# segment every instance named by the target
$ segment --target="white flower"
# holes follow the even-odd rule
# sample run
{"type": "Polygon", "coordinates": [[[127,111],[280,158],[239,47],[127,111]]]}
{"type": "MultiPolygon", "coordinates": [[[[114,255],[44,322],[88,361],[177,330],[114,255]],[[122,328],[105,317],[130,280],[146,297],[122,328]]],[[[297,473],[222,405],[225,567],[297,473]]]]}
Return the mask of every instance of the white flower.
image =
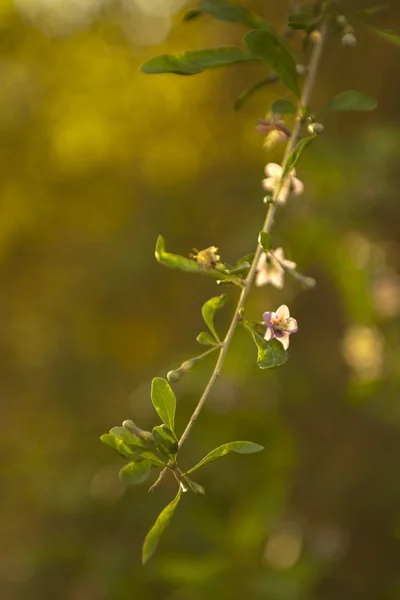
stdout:
{"type": "Polygon", "coordinates": [[[285,305],[281,305],[276,312],[265,312],[263,315],[266,326],[266,332],[264,338],[267,342],[273,339],[276,339],[281,342],[285,350],[287,350],[289,343],[289,335],[298,331],[298,325],[296,319],[290,317],[290,313],[288,307],[285,305]]]}
{"type": "Polygon", "coordinates": [[[296,269],[296,263],[285,258],[283,249],[281,247],[276,249],[272,252],[267,254],[263,252],[257,264],[255,284],[260,287],[269,283],[278,289],[282,289],[284,284],[284,267],[291,269],[296,269]]]}
{"type": "MultiPolygon", "coordinates": [[[[286,202],[286,198],[290,195],[298,196],[304,191],[304,185],[299,179],[295,177],[295,169],[292,169],[291,173],[287,176],[276,200],[277,203],[283,204],[286,202]]],[[[262,184],[264,189],[273,193],[278,186],[281,179],[283,170],[281,166],[275,163],[268,163],[265,168],[265,172],[268,178],[262,180],[262,184]]]]}

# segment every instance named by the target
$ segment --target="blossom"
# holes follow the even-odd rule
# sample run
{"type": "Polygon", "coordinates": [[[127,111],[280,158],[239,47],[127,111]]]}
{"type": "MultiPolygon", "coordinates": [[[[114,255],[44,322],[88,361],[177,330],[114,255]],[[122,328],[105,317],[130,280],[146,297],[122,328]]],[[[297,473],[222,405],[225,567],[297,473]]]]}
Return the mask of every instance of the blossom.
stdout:
{"type": "Polygon", "coordinates": [[[289,347],[289,335],[297,332],[298,328],[297,321],[293,318],[290,317],[290,313],[288,307],[285,305],[281,305],[276,312],[265,312],[263,315],[264,321],[267,327],[264,339],[268,341],[275,339],[281,342],[285,350],[289,347]]]}
{"type": "MultiPolygon", "coordinates": [[[[295,168],[290,173],[286,178],[282,186],[276,201],[281,204],[285,204],[287,196],[291,194],[297,196],[303,192],[304,188],[303,184],[299,179],[295,177],[295,168]]],[[[275,163],[268,163],[265,168],[265,172],[268,178],[262,180],[262,185],[267,191],[274,192],[279,185],[282,176],[283,170],[281,166],[275,163]]]]}
{"type": "Polygon", "coordinates": [[[279,289],[283,289],[285,268],[290,269],[295,269],[297,264],[292,261],[285,259],[283,250],[281,247],[276,249],[272,252],[267,254],[263,252],[257,264],[255,282],[256,286],[262,286],[270,283],[270,284],[279,289]]]}

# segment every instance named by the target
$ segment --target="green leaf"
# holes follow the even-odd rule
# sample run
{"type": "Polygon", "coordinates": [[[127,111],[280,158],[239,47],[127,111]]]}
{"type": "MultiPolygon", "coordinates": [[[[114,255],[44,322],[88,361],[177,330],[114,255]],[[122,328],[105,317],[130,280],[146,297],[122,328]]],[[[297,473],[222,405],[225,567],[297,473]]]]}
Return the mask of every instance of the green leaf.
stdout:
{"type": "Polygon", "coordinates": [[[276,340],[266,341],[262,335],[258,332],[256,328],[250,325],[249,322],[243,322],[243,324],[251,333],[258,350],[257,357],[257,364],[259,368],[266,369],[281,366],[288,360],[288,354],[280,342],[276,340]]]}
{"type": "Polygon", "coordinates": [[[171,521],[181,498],[182,492],[180,488],[174,500],[163,509],[153,526],[148,533],[144,542],[142,554],[142,560],[143,564],[147,562],[154,552],[164,531],[171,521]]]}
{"type": "Polygon", "coordinates": [[[169,267],[174,269],[178,269],[182,271],[196,273],[200,273],[204,271],[201,268],[196,262],[197,261],[175,254],[165,252],[165,244],[163,236],[159,235],[157,241],[155,251],[155,256],[157,261],[162,264],[169,267]]]}
{"type": "Polygon", "coordinates": [[[308,31],[312,29],[318,22],[321,18],[320,14],[316,16],[305,12],[299,12],[289,16],[288,20],[288,24],[292,29],[308,31]]]}
{"type": "Polygon", "coordinates": [[[278,114],[285,114],[294,113],[294,115],[297,111],[296,108],[289,100],[283,99],[279,99],[274,102],[273,103],[271,107],[271,112],[278,114]]]}
{"type": "Polygon", "coordinates": [[[185,482],[193,492],[197,495],[205,495],[205,491],[204,487],[193,481],[186,476],[184,476],[184,480],[185,482]]]}
{"type": "Polygon", "coordinates": [[[244,91],[234,102],[234,109],[237,110],[241,109],[248,99],[257,91],[272,83],[273,81],[269,75],[268,77],[263,79],[259,81],[249,88],[244,91]]]}
{"type": "Polygon", "coordinates": [[[193,20],[197,18],[201,15],[203,11],[201,10],[190,10],[186,12],[183,18],[184,21],[189,21],[193,20]]]}
{"type": "Polygon", "coordinates": [[[211,332],[214,336],[218,343],[220,343],[220,340],[215,328],[214,322],[215,312],[219,309],[223,307],[226,301],[226,294],[221,295],[210,299],[202,306],[202,315],[205,322],[211,332]]]}
{"type": "Polygon", "coordinates": [[[138,454],[131,449],[121,440],[116,439],[113,434],[104,434],[100,436],[101,442],[109,446],[114,450],[121,456],[124,458],[132,459],[138,454]]]}
{"type": "Polygon", "coordinates": [[[164,425],[154,427],[152,433],[154,442],[158,450],[162,453],[168,456],[177,454],[178,448],[178,441],[172,431],[165,425],[164,425]]]}
{"type": "Polygon", "coordinates": [[[277,74],[285,85],[298,97],[300,97],[300,92],[298,82],[298,78],[296,70],[296,63],[293,57],[287,48],[275,35],[268,31],[260,30],[252,30],[243,38],[252,55],[265,61],[277,74]]]}
{"type": "Polygon", "coordinates": [[[126,444],[134,446],[143,447],[144,443],[143,439],[133,433],[124,427],[116,426],[111,429],[109,433],[114,436],[118,440],[120,440],[126,444]]]}
{"type": "Polygon", "coordinates": [[[202,332],[196,337],[196,341],[200,344],[204,345],[215,346],[216,342],[214,338],[207,332],[202,332]]]}
{"type": "Polygon", "coordinates": [[[383,11],[388,9],[390,5],[384,4],[380,4],[370,8],[361,9],[356,11],[356,15],[363,16],[372,16],[383,11]]]}
{"type": "Polygon", "coordinates": [[[287,177],[296,165],[299,159],[305,150],[318,136],[316,135],[311,135],[300,140],[297,144],[294,149],[289,155],[284,166],[279,187],[280,190],[287,177]]]}
{"type": "Polygon", "coordinates": [[[185,272],[195,273],[208,275],[218,280],[229,282],[241,287],[241,283],[239,278],[230,275],[221,270],[210,268],[205,269],[202,265],[198,264],[195,260],[184,257],[180,255],[169,253],[165,251],[165,242],[163,236],[159,235],[156,242],[155,255],[157,261],[167,267],[185,272]]]}
{"type": "Polygon", "coordinates": [[[187,471],[187,475],[195,471],[199,468],[210,462],[222,457],[232,452],[240,454],[249,454],[256,453],[264,449],[264,447],[254,443],[246,441],[237,441],[225,444],[218,447],[205,456],[202,460],[193,467],[187,471]]]}
{"type": "Polygon", "coordinates": [[[152,74],[171,73],[179,75],[191,75],[203,72],[208,69],[245,62],[257,60],[257,57],[253,56],[241,48],[234,46],[221,46],[217,48],[189,50],[182,53],[161,55],[150,59],[144,63],[141,67],[142,72],[146,74],[152,74]]]}
{"type": "Polygon", "coordinates": [[[259,234],[258,241],[259,243],[266,252],[270,251],[272,247],[272,244],[270,235],[266,232],[262,230],[259,234]]]}
{"type": "Polygon", "coordinates": [[[261,28],[267,30],[274,31],[271,25],[266,21],[239,4],[235,4],[224,0],[200,0],[200,5],[202,12],[207,13],[222,21],[234,22],[241,23],[253,29],[257,29],[261,28]]]}
{"type": "Polygon", "coordinates": [[[370,96],[354,90],[347,90],[349,91],[344,91],[334,96],[323,109],[326,111],[366,111],[375,109],[377,105],[377,100],[370,96]]]}
{"type": "Polygon", "coordinates": [[[400,34],[389,29],[381,29],[371,26],[364,25],[374,34],[384,40],[389,42],[397,46],[400,46],[400,34]]]}
{"type": "Polygon", "coordinates": [[[157,377],[153,379],[151,389],[151,400],[159,416],[165,425],[174,433],[174,423],[176,407],[176,398],[174,393],[169,384],[165,379],[157,377]]]}
{"type": "Polygon", "coordinates": [[[254,253],[250,253],[238,259],[236,264],[236,268],[240,268],[243,263],[248,263],[250,266],[254,259],[254,253]]]}
{"type": "Polygon", "coordinates": [[[140,460],[142,461],[132,462],[123,467],[119,472],[120,479],[124,481],[128,485],[135,485],[140,484],[147,480],[150,473],[152,465],[151,465],[150,461],[144,460],[140,460]]]}

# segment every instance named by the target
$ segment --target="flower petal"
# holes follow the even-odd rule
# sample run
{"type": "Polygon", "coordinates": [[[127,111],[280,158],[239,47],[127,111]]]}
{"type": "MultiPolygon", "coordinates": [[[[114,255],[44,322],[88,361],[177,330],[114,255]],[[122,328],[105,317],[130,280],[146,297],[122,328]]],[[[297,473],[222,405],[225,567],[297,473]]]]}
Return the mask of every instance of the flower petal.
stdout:
{"type": "Polygon", "coordinates": [[[279,289],[282,289],[284,285],[284,273],[282,269],[281,270],[275,269],[271,269],[269,276],[270,281],[273,286],[279,289]]]}
{"type": "Polygon", "coordinates": [[[276,178],[280,178],[282,174],[282,168],[279,164],[271,162],[266,165],[265,170],[265,174],[271,177],[276,178]]]}
{"type": "Polygon", "coordinates": [[[282,344],[285,350],[287,350],[288,347],[290,342],[290,334],[287,332],[282,332],[282,335],[278,338],[277,336],[277,338],[282,344]]]}
{"type": "Polygon", "coordinates": [[[284,266],[289,269],[294,269],[298,266],[297,265],[295,262],[288,260],[284,259],[286,260],[281,261],[284,266]]]}
{"type": "Polygon", "coordinates": [[[265,190],[273,192],[275,189],[277,185],[277,181],[275,178],[271,177],[267,178],[262,180],[262,185],[265,190]]]}
{"type": "Polygon", "coordinates": [[[290,318],[290,312],[288,307],[286,306],[288,305],[282,305],[277,309],[276,314],[277,316],[280,321],[282,320],[282,321],[286,320],[290,318]]]}
{"type": "Polygon", "coordinates": [[[297,179],[298,178],[293,177],[291,182],[292,184],[292,195],[297,196],[301,195],[303,193],[304,189],[304,185],[301,180],[297,179]]]}
{"type": "Polygon", "coordinates": [[[264,270],[260,271],[256,274],[255,283],[256,286],[259,287],[263,286],[269,283],[270,283],[270,275],[268,271],[267,270],[264,270]]]}
{"type": "Polygon", "coordinates": [[[284,252],[282,247],[278,247],[280,248],[276,248],[273,252],[273,254],[280,262],[284,262],[285,258],[284,256],[284,252]]]}
{"type": "Polygon", "coordinates": [[[270,327],[272,324],[272,319],[275,314],[275,313],[268,311],[263,313],[263,318],[265,323],[267,327],[270,327]]]}
{"type": "Polygon", "coordinates": [[[275,330],[274,330],[272,326],[268,327],[267,328],[264,336],[264,340],[269,341],[275,338],[276,336],[275,330]]]}
{"type": "Polygon", "coordinates": [[[285,326],[285,330],[289,333],[295,333],[298,331],[298,327],[297,320],[293,318],[289,318],[285,326]]]}

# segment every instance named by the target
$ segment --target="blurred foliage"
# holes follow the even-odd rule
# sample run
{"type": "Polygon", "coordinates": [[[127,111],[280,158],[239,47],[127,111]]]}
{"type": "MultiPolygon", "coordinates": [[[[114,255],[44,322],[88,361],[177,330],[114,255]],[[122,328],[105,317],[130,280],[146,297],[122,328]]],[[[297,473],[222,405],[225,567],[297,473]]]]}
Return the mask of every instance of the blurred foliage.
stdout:
{"type": "MultiPolygon", "coordinates": [[[[164,269],[154,260],[154,244],[160,232],[180,255],[216,244],[224,261],[234,264],[237,258],[253,250],[265,209],[260,182],[265,162],[280,159],[280,149],[267,154],[254,130],[257,117],[264,117],[268,105],[286,93],[280,84],[265,87],[237,114],[232,102],[246,87],[268,75],[262,65],[216,70],[186,79],[171,75],[146,77],[138,70],[141,63],[156,54],[218,44],[239,45],[245,28],[208,17],[182,24],[185,8],[180,0],[84,0],[2,0],[0,7],[0,145],[1,409],[1,597],[10,600],[123,600],[127,598],[293,600],[397,600],[400,596],[400,446],[399,361],[400,269],[398,136],[399,49],[357,27],[358,46],[345,49],[334,35],[328,45],[313,102],[315,112],[342,90],[357,89],[379,98],[379,108],[371,113],[326,114],[324,136],[311,146],[297,167],[307,191],[278,212],[272,238],[302,270],[317,279],[317,288],[306,292],[288,277],[284,292],[267,287],[253,291],[248,309],[250,319],[286,301],[301,327],[290,347],[290,359],[283,368],[262,373],[254,364],[255,348],[244,330],[237,334],[223,373],[185,448],[189,467],[214,447],[234,439],[252,439],[267,449],[251,458],[236,456],[206,466],[197,479],[206,489],[206,498],[185,495],[155,557],[143,568],[140,559],[141,542],[158,512],[175,496],[174,482],[166,479],[155,493],[124,487],[117,477],[121,464],[97,438],[112,425],[132,417],[148,430],[157,423],[150,399],[150,381],[197,352],[195,338],[202,327],[201,305],[219,291],[213,279],[164,269]]],[[[211,355],[177,384],[177,432],[181,432],[203,388],[215,358],[211,355]]],[[[279,29],[291,2],[255,0],[246,4],[279,29]]],[[[400,8],[394,1],[390,10],[373,16],[377,28],[400,30],[400,8]]],[[[217,316],[218,328],[226,326],[233,300],[217,316]]],[[[365,0],[354,6],[374,6],[365,0]]]]}

